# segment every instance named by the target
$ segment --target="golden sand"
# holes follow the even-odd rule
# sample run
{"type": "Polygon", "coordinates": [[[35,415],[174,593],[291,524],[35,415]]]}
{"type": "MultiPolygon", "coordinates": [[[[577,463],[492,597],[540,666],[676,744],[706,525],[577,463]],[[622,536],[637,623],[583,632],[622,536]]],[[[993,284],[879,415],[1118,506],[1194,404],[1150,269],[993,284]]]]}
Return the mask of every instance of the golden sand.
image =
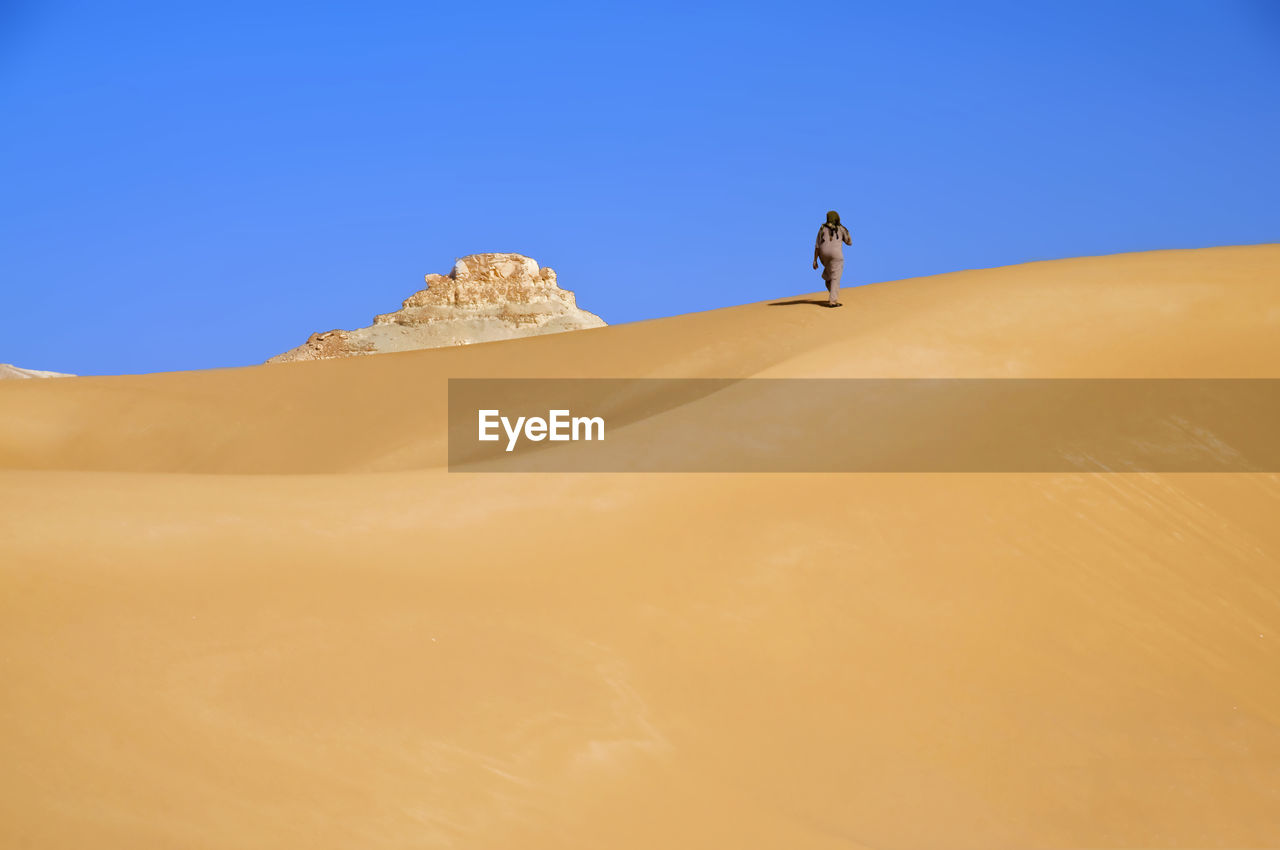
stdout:
{"type": "Polygon", "coordinates": [[[447,377],[1280,377],[1280,245],[1092,257],[892,282],[846,291],[844,310],[768,302],[607,328],[459,348],[199,372],[0,384],[0,846],[46,848],[723,848],[1278,847],[1280,842],[1280,476],[1267,474],[479,475],[444,470],[447,377]]]}

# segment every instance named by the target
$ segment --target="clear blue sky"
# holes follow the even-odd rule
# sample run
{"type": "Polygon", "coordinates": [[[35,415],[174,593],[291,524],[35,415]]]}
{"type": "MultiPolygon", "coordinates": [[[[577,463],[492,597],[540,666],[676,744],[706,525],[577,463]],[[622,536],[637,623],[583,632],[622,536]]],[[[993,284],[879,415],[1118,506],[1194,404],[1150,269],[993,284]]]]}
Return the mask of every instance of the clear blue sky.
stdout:
{"type": "Polygon", "coordinates": [[[822,284],[810,267],[813,236],[827,209],[839,209],[856,242],[846,253],[846,285],[1050,258],[1163,248],[1280,241],[1280,3],[1263,0],[681,3],[375,2],[0,2],[0,154],[0,362],[90,375],[250,365],[301,343],[313,331],[366,325],[467,253],[515,250],[555,268],[582,306],[618,323],[819,290],[822,284]]]}

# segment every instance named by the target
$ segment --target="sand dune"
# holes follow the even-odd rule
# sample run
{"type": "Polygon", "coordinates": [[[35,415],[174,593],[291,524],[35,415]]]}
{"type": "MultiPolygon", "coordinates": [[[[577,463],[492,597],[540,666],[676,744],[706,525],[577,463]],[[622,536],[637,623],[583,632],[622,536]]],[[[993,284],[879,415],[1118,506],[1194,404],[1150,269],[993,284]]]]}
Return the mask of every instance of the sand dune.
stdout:
{"type": "Polygon", "coordinates": [[[918,848],[1280,846],[1280,475],[1161,475],[481,475],[445,471],[445,388],[448,377],[1280,377],[1280,245],[1085,258],[892,282],[847,291],[844,311],[817,308],[806,295],[627,325],[467,347],[200,372],[4,383],[0,391],[0,572],[3,577],[0,845],[17,847],[918,848]]]}

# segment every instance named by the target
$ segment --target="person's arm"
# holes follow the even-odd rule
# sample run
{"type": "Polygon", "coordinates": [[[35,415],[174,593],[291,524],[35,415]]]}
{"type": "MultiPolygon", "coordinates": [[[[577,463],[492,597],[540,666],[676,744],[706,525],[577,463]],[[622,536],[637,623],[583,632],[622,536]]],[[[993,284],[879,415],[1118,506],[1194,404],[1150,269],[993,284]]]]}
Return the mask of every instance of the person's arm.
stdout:
{"type": "Polygon", "coordinates": [[[843,240],[846,245],[852,245],[851,234],[847,227],[844,229],[843,240]]]}
{"type": "Polygon", "coordinates": [[[822,234],[820,229],[817,237],[815,241],[813,261],[813,267],[816,271],[818,267],[819,257],[819,247],[821,243],[821,238],[822,234]]]}

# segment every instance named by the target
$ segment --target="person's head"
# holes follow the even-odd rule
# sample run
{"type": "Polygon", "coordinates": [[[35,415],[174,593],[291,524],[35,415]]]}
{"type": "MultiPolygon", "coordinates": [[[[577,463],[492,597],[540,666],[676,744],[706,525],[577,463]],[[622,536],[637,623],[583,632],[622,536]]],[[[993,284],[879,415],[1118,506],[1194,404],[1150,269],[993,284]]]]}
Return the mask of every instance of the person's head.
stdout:
{"type": "Polygon", "coordinates": [[[826,215],[826,223],[835,226],[840,226],[840,217],[837,211],[831,210],[826,215]]]}

